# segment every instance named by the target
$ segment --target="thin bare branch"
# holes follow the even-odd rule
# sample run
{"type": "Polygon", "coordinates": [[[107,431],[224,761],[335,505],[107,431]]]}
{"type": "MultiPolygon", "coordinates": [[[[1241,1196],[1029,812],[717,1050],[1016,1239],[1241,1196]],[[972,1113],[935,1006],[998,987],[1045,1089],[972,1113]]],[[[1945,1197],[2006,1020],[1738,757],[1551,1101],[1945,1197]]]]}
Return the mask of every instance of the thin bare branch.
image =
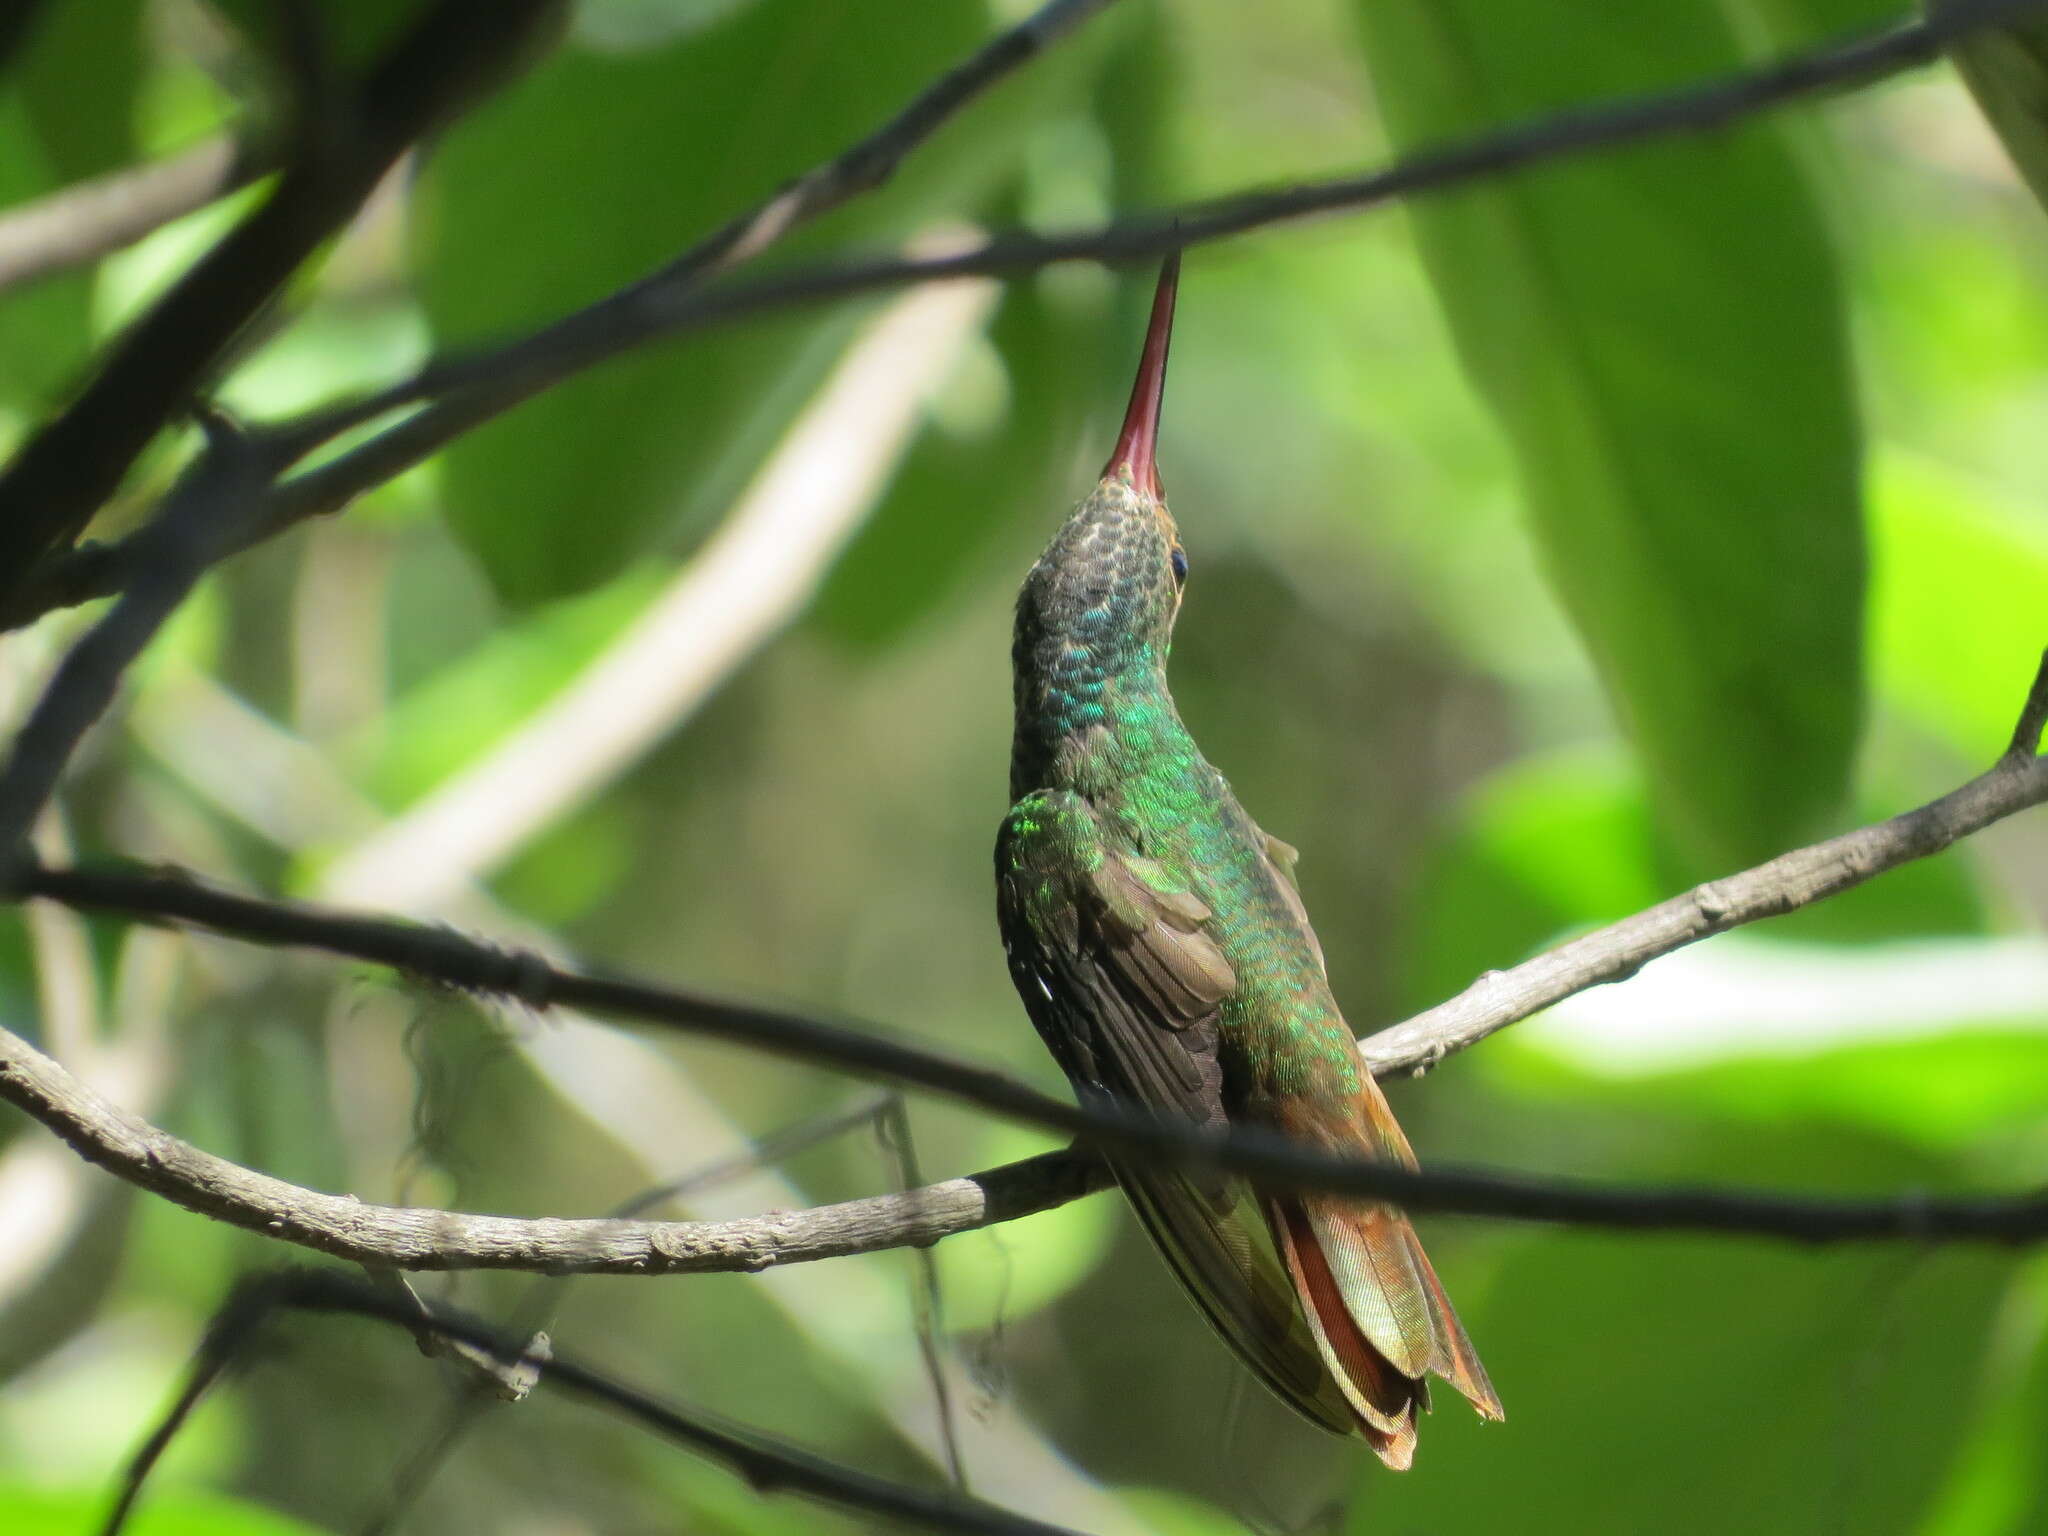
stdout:
{"type": "MultiPolygon", "coordinates": [[[[1956,39],[2048,5],[2048,0],[1957,0],[1932,18],[1913,20],[1683,89],[1579,108],[1461,140],[1362,175],[1244,192],[1056,235],[1008,234],[945,257],[857,259],[743,283],[705,286],[705,278],[759,252],[762,232],[782,232],[788,211],[818,212],[821,185],[849,196],[859,185],[809,177],[660,270],[545,327],[501,345],[435,361],[389,389],[270,428],[299,458],[341,433],[419,400],[433,401],[340,456],[277,487],[259,538],[273,536],[305,518],[335,512],[522,401],[626,351],[687,332],[787,307],[969,276],[1015,277],[1060,262],[1132,263],[1280,223],[1372,207],[1575,155],[1653,140],[1722,130],[1751,116],[1835,90],[1865,85],[1932,61],[1956,39]]],[[[0,620],[18,626],[48,611],[118,590],[133,562],[126,541],[81,549],[44,563],[0,620]]],[[[912,107],[882,132],[904,131],[899,156],[939,121],[912,107]]],[[[962,69],[978,90],[998,77],[962,69]]],[[[859,164],[863,146],[831,164],[859,164]]]]}
{"type": "Polygon", "coordinates": [[[267,158],[222,133],[151,163],[119,170],[56,191],[6,212],[0,219],[0,294],[62,271],[100,259],[250,183],[270,167],[267,158]]]}
{"type": "MultiPolygon", "coordinates": [[[[1074,1153],[1055,1153],[911,1192],[716,1223],[635,1221],[610,1218],[517,1218],[376,1205],[295,1186],[204,1152],[115,1106],[15,1035],[0,1028],[0,1096],[36,1118],[92,1163],[190,1210],[336,1257],[397,1269],[512,1269],[532,1272],[636,1275],[744,1271],[929,1242],[1064,1203],[1107,1184],[1099,1162],[1074,1153]]],[[[1108,1110],[1077,1111],[992,1074],[1020,1102],[1039,1101],[1043,1111],[1000,1110],[1009,1118],[1063,1129],[1079,1123],[1091,1140],[1148,1157],[1225,1168],[1260,1179],[1397,1203],[1409,1209],[1633,1230],[1678,1230],[1762,1236],[1807,1243],[1885,1240],[1986,1242],[2017,1245],[2048,1241],[2048,1190],[2010,1196],[1839,1199],[1760,1192],[1620,1187],[1440,1168],[1417,1172],[1391,1165],[1326,1158],[1274,1139],[1239,1133],[1223,1140],[1108,1110]]]]}
{"type": "Polygon", "coordinates": [[[217,556],[230,545],[270,477],[272,467],[253,446],[220,417],[206,417],[210,445],[164,503],[156,519],[139,534],[146,557],[120,599],[64,657],[18,735],[0,777],[0,882],[4,882],[18,859],[28,858],[27,837],[83,735],[112,702],[125,671],[217,556]]]}
{"type": "MultiPolygon", "coordinates": [[[[625,317],[655,297],[694,292],[710,280],[757,258],[795,229],[890,180],[905,159],[963,109],[1110,4],[1114,0],[1051,0],[928,86],[886,123],[830,160],[793,179],[757,207],[733,219],[649,275],[537,332],[530,341],[594,322],[607,313],[625,317]]],[[[472,426],[560,381],[549,370],[480,367],[483,357],[430,362],[416,375],[374,395],[313,415],[287,429],[295,445],[309,448],[409,404],[462,388],[477,387],[477,398],[459,413],[472,426]]]]}
{"type": "MultiPolygon", "coordinates": [[[[143,919],[192,925],[256,943],[315,949],[387,966],[467,992],[512,999],[538,1011],[557,1005],[678,1028],[870,1078],[926,1089],[1025,1123],[1111,1145],[1218,1164],[1249,1175],[1307,1181],[1346,1192],[1398,1199],[1384,1169],[1368,1173],[1251,1136],[1223,1144],[1178,1128],[1068,1104],[1003,1075],[889,1038],[795,1012],[557,967],[535,954],[501,948],[446,930],[378,916],[236,895],[166,872],[32,868],[21,873],[20,892],[143,919]]],[[[1631,975],[1651,959],[1730,928],[1796,910],[1909,861],[1927,856],[1994,822],[2048,801],[2048,758],[2009,748],[1993,767],[1956,790],[1920,808],[1714,881],[1509,970],[1484,976],[1461,996],[1366,1041],[1361,1048],[1377,1074],[1420,1068],[1581,990],[1631,975]]],[[[2048,657],[2020,711],[2023,725],[2048,715],[2048,657]]]]}
{"type": "Polygon", "coordinates": [[[2044,649],[2034,680],[2004,755],[2003,762],[2024,766],[2040,752],[2044,731],[2048,731],[2048,649],[2044,649]]]}
{"type": "Polygon", "coordinates": [[[463,358],[438,360],[372,402],[375,414],[408,401],[465,392],[396,427],[334,464],[303,478],[285,499],[289,516],[331,510],[356,493],[350,483],[369,466],[381,480],[429,455],[447,440],[556,381],[633,347],[685,330],[796,304],[969,275],[1010,277],[1064,261],[1133,262],[1294,219],[1368,207],[1577,153],[1657,137],[1709,131],[1823,90],[1864,83],[1935,59],[1946,39],[2039,5],[2041,0],[1966,0],[1942,14],[1684,90],[1574,110],[1423,153],[1371,174],[1236,194],[1054,237],[1008,235],[952,257],[846,263],[703,293],[703,278],[718,269],[687,257],[527,337],[463,358]]]}
{"type": "MultiPolygon", "coordinates": [[[[480,1424],[489,1409],[523,1398],[538,1382],[541,1366],[552,1353],[551,1328],[575,1276],[552,1274],[535,1280],[513,1307],[507,1330],[528,1338],[528,1356],[511,1369],[489,1351],[451,1340],[443,1346],[464,1351],[463,1358],[475,1368],[449,1403],[439,1423],[396,1471],[388,1496],[363,1524],[359,1536],[383,1536],[404,1520],[455,1449],[480,1424]],[[516,1400],[502,1386],[508,1377],[522,1387],[516,1400]]],[[[643,1191],[611,1209],[613,1218],[628,1218],[776,1164],[857,1127],[872,1126],[887,1106],[901,1098],[890,1090],[870,1090],[837,1112],[806,1119],[768,1136],[742,1154],[727,1157],[643,1191]]]]}
{"type": "MultiPolygon", "coordinates": [[[[1190,1129],[1056,1100],[1001,1074],[810,1017],[556,968],[537,956],[496,949],[442,929],[231,895],[169,875],[29,868],[21,877],[22,893],[153,920],[190,924],[258,942],[310,947],[391,966],[447,985],[545,1008],[559,1004],[669,1024],[807,1061],[916,1086],[1103,1146],[1431,1210],[1631,1228],[1741,1232],[1810,1242],[1883,1239],[2030,1242],[2048,1238],[2048,1192],[2009,1197],[1845,1201],[1753,1193],[1615,1189],[1472,1172],[1426,1171],[1323,1158],[1265,1136],[1207,1137],[1190,1129]]],[[[1063,1153],[898,1195],[718,1224],[509,1218],[377,1206],[299,1188],[202,1152],[108,1102],[19,1038],[0,1030],[0,1095],[29,1112],[91,1161],[190,1209],[337,1256],[399,1269],[500,1267],[565,1272],[640,1273],[744,1269],[926,1242],[1073,1199],[1105,1182],[1094,1160],[1063,1153]]],[[[1369,1059],[1402,1068],[1432,1061],[1577,990],[1604,982],[1695,939],[1819,900],[2048,798],[2048,757],[2034,755],[2048,706],[2048,656],[2026,700],[2014,745],[1988,773],[1920,809],[1711,884],[1478,985],[1476,991],[1368,1044],[1369,1059]]]]}
{"type": "Polygon", "coordinates": [[[1069,260],[1128,263],[1301,218],[1374,207],[1404,196],[1451,187],[1557,158],[1655,138],[1708,132],[1823,91],[1860,85],[1934,60],[1947,40],[2042,5],[2043,0],[1960,0],[1942,13],[1685,89],[1576,109],[1426,151],[1369,174],[1230,195],[1059,235],[1004,234],[972,250],[944,257],[854,261],[705,290],[703,279],[713,270],[687,257],[528,336],[468,356],[434,361],[411,379],[341,412],[350,426],[411,400],[440,397],[425,409],[280,489],[277,511],[281,522],[332,512],[523,400],[618,354],[676,334],[789,306],[968,276],[1012,277],[1069,260]]]}
{"type": "MultiPolygon", "coordinates": [[[[541,1383],[610,1408],[662,1438],[725,1467],[758,1493],[783,1493],[926,1530],[982,1536],[1076,1536],[1072,1531],[954,1494],[889,1481],[815,1454],[764,1432],[699,1410],[680,1407],[572,1358],[555,1355],[544,1366],[541,1383]]],[[[127,1470],[116,1511],[102,1532],[114,1536],[133,1507],[147,1474],[205,1392],[248,1354],[256,1331],[278,1310],[353,1314],[414,1331],[424,1320],[408,1304],[328,1271],[296,1270],[255,1277],[239,1286],[212,1322],[186,1385],[168,1416],[149,1437],[127,1470]]],[[[521,1362],[526,1342],[464,1314],[435,1306],[423,1324],[473,1348],[490,1351],[507,1362],[521,1362]]]]}
{"type": "Polygon", "coordinates": [[[1376,1075],[1426,1070],[1444,1057],[1592,986],[1625,980],[1651,960],[1737,926],[1788,913],[1843,891],[1907,862],[1938,853],[1963,837],[2048,799],[2048,757],[2036,756],[2048,717],[2048,653],[2044,653],[2009,746],[1994,767],[1944,797],[1898,816],[1780,856],[1749,870],[1704,884],[1629,918],[1590,933],[1507,970],[1485,974],[1458,996],[1364,1040],[1360,1048],[1376,1075]]]}
{"type": "MultiPolygon", "coordinates": [[[[1069,1106],[1001,1074],[803,1015],[559,969],[541,960],[414,924],[235,896],[167,875],[28,869],[23,893],[150,919],[188,923],[257,942],[306,946],[387,965],[469,991],[515,999],[539,1010],[559,1003],[678,1027],[858,1074],[925,1088],[1017,1120],[1123,1150],[1430,1210],[1621,1227],[1740,1232],[1814,1242],[1892,1238],[2030,1242],[2048,1236],[2048,1192],[2014,1197],[1848,1201],[1713,1191],[1625,1190],[1440,1169],[1426,1173],[1319,1157],[1273,1138],[1241,1133],[1222,1139],[1098,1107],[1069,1106]]],[[[301,1189],[210,1156],[111,1105],[20,1039],[0,1031],[0,1094],[48,1125],[88,1159],[192,1209],[339,1256],[395,1268],[504,1267],[622,1273],[745,1268],[927,1241],[1079,1195],[1101,1178],[1088,1162],[1042,1158],[974,1178],[814,1211],[717,1224],[536,1221],[379,1207],[301,1189]]],[[[1630,973],[1651,958],[1735,925],[1796,910],[2048,798],[2048,757],[2033,755],[2048,708],[2048,656],[2024,704],[2016,745],[1988,772],[1923,808],[1712,883],[1478,985],[1473,992],[1367,1044],[1369,1058],[1396,1068],[1430,1062],[1575,991],[1630,973]]]]}
{"type": "Polygon", "coordinates": [[[64,410],[29,439],[0,478],[0,599],[46,556],[76,536],[153,437],[190,404],[208,371],[306,258],[350,218],[390,167],[417,139],[511,70],[559,0],[437,0],[335,111],[316,108],[317,121],[267,200],[191,268],[112,348],[101,368],[64,410]]]}
{"type": "MultiPolygon", "coordinates": [[[[967,1474],[961,1448],[945,1358],[944,1293],[935,1256],[928,1246],[912,1250],[912,1309],[920,1356],[933,1396],[940,1441],[950,1482],[964,1493],[968,1490],[967,1474]]],[[[892,1171],[892,1188],[904,1195],[923,1185],[907,1103],[900,1092],[890,1092],[875,1123],[878,1138],[892,1171]]]]}
{"type": "MultiPolygon", "coordinates": [[[[880,128],[703,239],[648,277],[539,334],[545,335],[594,311],[634,309],[641,291],[685,292],[762,254],[793,229],[888,181],[906,157],[967,106],[1114,0],[1050,0],[933,83],[880,128]]],[[[349,430],[460,383],[472,388],[430,423],[417,417],[383,432],[330,467],[274,493],[272,510],[256,537],[266,537],[316,513],[333,510],[418,463],[449,441],[574,372],[496,372],[465,358],[463,377],[440,384],[435,365],[387,390],[277,426],[268,435],[287,466],[349,430]]],[[[23,624],[52,609],[111,594],[125,581],[136,552],[127,541],[83,548],[50,558],[5,608],[0,624],[23,624]]]]}

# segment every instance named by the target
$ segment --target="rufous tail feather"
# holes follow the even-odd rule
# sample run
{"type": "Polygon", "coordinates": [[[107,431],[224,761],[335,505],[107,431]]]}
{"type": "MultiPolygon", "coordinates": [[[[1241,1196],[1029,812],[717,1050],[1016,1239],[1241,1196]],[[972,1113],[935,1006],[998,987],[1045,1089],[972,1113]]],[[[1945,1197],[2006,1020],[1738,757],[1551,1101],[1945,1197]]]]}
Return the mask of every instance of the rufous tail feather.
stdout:
{"type": "Polygon", "coordinates": [[[1412,1463],[1417,1434],[1416,1409],[1427,1406],[1427,1387],[1421,1380],[1403,1375],[1367,1340],[1351,1316],[1337,1281],[1299,1203],[1277,1198],[1268,1205],[1269,1221],[1326,1364],[1352,1407],[1361,1436],[1389,1469],[1406,1470],[1412,1463]]]}
{"type": "MultiPolygon", "coordinates": [[[[1504,1418],[1498,1396],[1407,1218],[1394,1207],[1312,1194],[1268,1198],[1266,1216],[1326,1365],[1345,1393],[1361,1434],[1388,1467],[1404,1470],[1413,1460],[1417,1412],[1430,1408],[1426,1376],[1436,1374],[1465,1396],[1485,1419],[1504,1418]]],[[[1412,1163],[1412,1154],[1377,1091],[1369,1093],[1356,1123],[1288,1126],[1291,1133],[1327,1150],[1412,1163]]]]}

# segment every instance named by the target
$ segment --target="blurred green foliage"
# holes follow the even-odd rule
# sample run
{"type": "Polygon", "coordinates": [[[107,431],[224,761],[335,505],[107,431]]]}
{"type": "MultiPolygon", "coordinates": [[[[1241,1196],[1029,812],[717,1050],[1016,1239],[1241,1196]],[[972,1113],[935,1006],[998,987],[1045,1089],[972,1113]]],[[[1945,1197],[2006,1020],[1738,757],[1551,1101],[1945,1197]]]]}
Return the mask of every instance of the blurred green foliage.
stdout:
{"type": "MultiPolygon", "coordinates": [[[[1660,145],[1555,167],[1418,206],[1411,217],[1463,355],[1511,440],[1546,569],[1581,630],[1650,771],[1661,811],[1691,864],[1707,869],[1757,861],[1811,831],[1839,804],[1857,738],[1863,558],[1855,413],[1835,263],[1817,210],[1779,126],[1766,123],[1697,144],[1660,145]]],[[[1740,57],[1733,31],[1715,0],[1691,0],[1609,16],[1593,29],[1569,0],[1514,7],[1369,0],[1358,7],[1379,100],[1396,143],[1412,148],[1589,101],[1677,85],[1729,69],[1740,57]]]]}
{"type": "MultiPolygon", "coordinates": [[[[320,1528],[279,1515],[251,1504],[214,1495],[180,1493],[153,1502],[127,1527],[138,1536],[313,1536],[320,1528]]],[[[71,1494],[47,1492],[28,1487],[0,1487],[0,1510],[10,1519],[9,1530],[19,1536],[67,1536],[93,1528],[104,1515],[108,1501],[106,1491],[98,1489],[71,1494]]]]}
{"type": "MultiPolygon", "coordinates": [[[[1173,666],[1183,713],[1259,820],[1304,849],[1301,874],[1340,995],[1361,1031],[1448,995],[1477,973],[1805,835],[1930,799],[1998,752],[2048,630],[2048,226],[1957,80],[1941,70],[1733,132],[1549,167],[1401,211],[1276,230],[1190,253],[1161,458],[1194,567],[1173,666]]],[[[1241,1380],[1111,1200],[1096,1198],[937,1249],[959,1419],[977,1492],[1097,1532],[1332,1527],[1377,1533],[1729,1531],[2016,1536],[2048,1529],[2048,1273],[2037,1256],[1886,1248],[1850,1252],[1438,1222],[1429,1243],[1509,1406],[1501,1428],[1445,1406],[1406,1478],[1297,1428],[1241,1380]]],[[[658,653],[609,697],[653,736],[568,797],[546,783],[595,733],[563,731],[473,818],[546,810],[473,869],[421,840],[392,905],[676,980],[868,1018],[1052,1087],[997,950],[986,861],[1007,794],[1009,596],[1112,437],[1150,274],[1057,269],[1014,281],[949,349],[872,502],[701,700],[667,703],[658,653]]],[[[898,298],[783,314],[653,348],[534,401],[358,507],[225,566],[159,641],[72,777],[62,829],[79,851],[171,860],[226,880],[321,897],[371,837],[446,799],[620,660],[834,376],[898,298]]],[[[2048,893],[2039,827],[2025,824],[1507,1035],[1393,1092],[1423,1156],[1588,1177],[1867,1191],[2016,1187],[2048,1177],[2048,893]]],[[[730,1048],[588,1035],[324,963],[13,909],[0,918],[0,1012],[141,1112],[222,1156],[366,1200],[585,1215],[849,1099],[847,1083],[730,1048]]],[[[259,421],[395,377],[427,353],[532,327],[649,269],[860,134],[1024,6],[1014,0],[584,0],[549,59],[422,154],[258,331],[223,394],[259,421]]],[[[1674,0],[1636,7],[1124,0],[950,124],[890,185],[777,247],[763,269],[1007,225],[1066,229],[1136,208],[1339,171],[1523,114],[1667,86],[1894,15],[1873,0],[1674,0]]],[[[0,1132],[0,1531],[85,1529],[231,1279],[277,1246],[117,1189],[11,1115],[0,1132]]],[[[422,1286],[502,1317],[545,1293],[564,1350],[881,1473],[937,1481],[906,1254],[746,1276],[542,1283],[489,1274],[422,1286]]],[[[174,1446],[137,1532],[358,1530],[459,1409],[463,1378],[363,1324],[293,1319],[174,1446]]],[[[268,8],[218,0],[57,0],[0,94],[0,203],[278,112],[268,8]]],[[[865,1530],[752,1489],[545,1390],[472,1422],[400,1531],[865,1530]]],[[[216,207],[86,269],[0,295],[0,445],[20,440],[108,335],[234,215],[216,207]]],[[[859,1130],[690,1202],[704,1216],[852,1198],[900,1176],[859,1130]]],[[[1044,1140],[940,1105],[914,1105],[921,1171],[935,1178],[1028,1154],[1044,1140]]],[[[0,709],[13,721],[85,614],[5,638],[0,709]]],[[[416,5],[325,6],[343,61],[364,59],[416,5]]],[[[109,520],[118,528],[175,465],[165,445],[109,520]]],[[[775,549],[722,596],[771,591],[775,549]]]]}

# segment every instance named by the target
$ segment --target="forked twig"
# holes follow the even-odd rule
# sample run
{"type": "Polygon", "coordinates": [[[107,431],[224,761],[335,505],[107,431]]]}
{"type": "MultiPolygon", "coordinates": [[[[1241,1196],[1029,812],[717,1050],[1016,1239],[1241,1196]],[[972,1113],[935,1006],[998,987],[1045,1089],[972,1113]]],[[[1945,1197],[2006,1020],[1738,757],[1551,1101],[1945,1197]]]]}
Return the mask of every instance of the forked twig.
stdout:
{"type": "MultiPolygon", "coordinates": [[[[759,1493],[783,1493],[932,1531],[990,1536],[1076,1536],[1072,1531],[957,1495],[891,1482],[710,1413],[676,1406],[611,1374],[557,1353],[548,1363],[542,1383],[612,1409],[664,1439],[726,1467],[759,1493]]],[[[184,1389],[132,1460],[101,1536],[119,1536],[152,1468],[209,1389],[246,1356],[251,1341],[268,1318],[280,1310],[353,1314],[413,1331],[421,1320],[405,1303],[329,1271],[287,1270],[253,1278],[237,1288],[208,1328],[184,1389]]],[[[450,1309],[434,1307],[427,1326],[511,1362],[521,1358],[525,1341],[450,1309]]]]}

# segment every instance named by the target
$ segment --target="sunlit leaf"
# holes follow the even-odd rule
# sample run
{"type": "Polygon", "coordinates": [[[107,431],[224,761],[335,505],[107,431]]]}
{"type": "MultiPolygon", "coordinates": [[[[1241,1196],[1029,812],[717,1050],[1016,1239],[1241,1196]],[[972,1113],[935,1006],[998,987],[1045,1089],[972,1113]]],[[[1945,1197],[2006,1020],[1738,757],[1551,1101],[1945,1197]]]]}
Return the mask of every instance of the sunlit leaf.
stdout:
{"type": "Polygon", "coordinates": [[[1612,920],[1658,900],[1651,833],[1638,781],[1612,753],[1576,751],[1519,763],[1473,790],[1459,827],[1443,840],[1404,915],[1408,934],[1400,948],[1410,975],[1401,995],[1414,1008],[1453,994],[1485,970],[1503,967],[1572,926],[1612,920]]]}
{"type": "MultiPolygon", "coordinates": [[[[264,1507],[219,1495],[167,1489],[146,1491],[132,1519],[122,1528],[131,1536],[321,1536],[321,1529],[264,1507]]],[[[0,1484],[0,1527],[13,1536],[76,1536],[79,1532],[97,1529],[110,1507],[111,1493],[105,1486],[72,1492],[44,1490],[21,1484],[0,1484]]]]}
{"type": "Polygon", "coordinates": [[[1892,452],[1877,459],[1873,479],[1875,549],[1871,650],[1880,697],[1952,746],[1964,761],[1987,764],[2005,744],[2048,640],[2048,525],[2036,507],[2015,504],[1925,459],[1892,452]]]}
{"type": "MultiPolygon", "coordinates": [[[[1958,996],[1959,1030],[1923,1041],[1877,1042],[1790,1061],[1758,1060],[1696,1070],[1637,1090],[1649,1105],[1666,1096],[1715,1107],[1751,1121],[1785,1124],[1796,1121],[1851,1127],[1895,1136],[1936,1153],[1960,1154],[2038,1127],[2040,1106],[2048,1100],[2048,1053],[2042,1034],[1966,1028],[1970,999],[1958,996]]],[[[1999,1171],[2010,1178],[2023,1170],[2010,1166],[1999,1171]]]]}
{"type": "MultiPolygon", "coordinates": [[[[1705,141],[1621,151],[1521,174],[1508,182],[1413,204],[1414,228],[1468,367],[1512,442],[1547,565],[1647,765],[1660,815],[1683,849],[1708,867],[1744,863],[1801,839],[1840,804],[1859,723],[1862,556],[1857,494],[1857,434],[1833,256],[1809,194],[1777,130],[1753,126],[1705,141]]],[[[1588,27],[1583,7],[1557,0],[1517,5],[1372,0],[1357,7],[1384,117],[1396,142],[1412,148],[1547,111],[1728,71],[1741,54],[1718,7],[1703,0],[1610,12],[1588,27]]]]}

